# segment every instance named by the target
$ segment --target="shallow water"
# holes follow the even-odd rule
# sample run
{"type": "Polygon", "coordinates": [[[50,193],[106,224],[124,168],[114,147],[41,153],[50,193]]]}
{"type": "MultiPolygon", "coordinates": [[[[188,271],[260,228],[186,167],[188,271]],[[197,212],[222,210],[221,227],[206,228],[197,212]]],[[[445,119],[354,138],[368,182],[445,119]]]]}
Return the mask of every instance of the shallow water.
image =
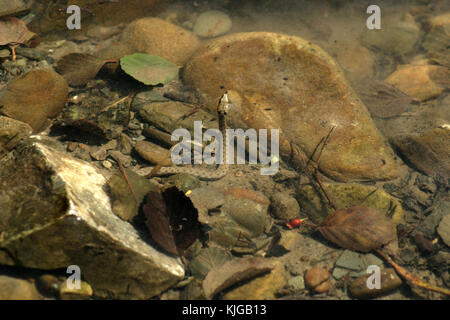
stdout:
{"type": "MultiPolygon", "coordinates": [[[[17,14],[40,39],[40,44],[15,46],[15,59],[9,42],[0,47],[0,114],[30,124],[30,133],[24,125],[11,134],[9,120],[0,120],[0,202],[0,275],[12,276],[0,281],[15,283],[13,277],[36,279],[27,289],[0,293],[0,299],[121,298],[198,299],[207,291],[207,298],[232,299],[354,299],[367,297],[348,289],[371,263],[386,268],[391,267],[372,255],[345,250],[306,226],[290,229],[301,217],[319,225],[334,210],[363,204],[387,215],[395,222],[398,264],[435,286],[449,289],[450,138],[449,57],[450,3],[446,1],[380,1],[368,14],[369,1],[253,1],[165,1],[161,0],[97,1],[71,1],[80,8],[79,29],[67,29],[75,24],[77,12],[66,13],[67,1],[36,1],[29,11],[17,14]],[[151,171],[150,165],[170,166],[169,149],[176,144],[169,137],[177,128],[196,140],[194,121],[203,121],[199,133],[218,128],[217,102],[231,108],[226,115],[229,129],[279,129],[281,141],[273,139],[267,143],[279,171],[274,175],[261,175],[261,159],[248,141],[241,144],[247,162],[241,163],[232,156],[224,174],[210,182],[184,175],[152,177],[150,182],[141,179],[151,171]],[[161,57],[169,64],[147,71],[145,64],[130,71],[121,58],[139,52],[161,57]],[[83,290],[72,292],[63,286],[68,265],[80,265],[83,290]],[[64,77],[48,75],[10,90],[11,83],[34,69],[57,71],[64,77]],[[303,275],[310,269],[328,278],[326,290],[314,288],[303,275]],[[221,266],[231,261],[228,272],[245,267],[251,280],[235,284],[221,266]],[[227,285],[215,290],[213,281],[205,278],[210,270],[223,276],[227,285]],[[32,105],[42,116],[31,116],[25,105],[32,105]],[[150,189],[168,192],[162,196],[147,196],[150,189]],[[139,24],[132,21],[148,17],[160,18],[139,24]],[[263,262],[244,260],[252,256],[265,257],[263,262]],[[136,269],[126,267],[121,259],[132,261],[136,269]],[[36,140],[27,140],[32,130],[36,140]],[[110,181],[115,174],[117,186],[110,181]]],[[[404,279],[374,299],[445,299],[445,295],[419,289],[404,279]]],[[[215,171],[215,165],[194,162],[188,173],[195,175],[197,166],[215,171]]],[[[202,154],[202,140],[193,149],[193,160],[196,150],[202,154]]]]}

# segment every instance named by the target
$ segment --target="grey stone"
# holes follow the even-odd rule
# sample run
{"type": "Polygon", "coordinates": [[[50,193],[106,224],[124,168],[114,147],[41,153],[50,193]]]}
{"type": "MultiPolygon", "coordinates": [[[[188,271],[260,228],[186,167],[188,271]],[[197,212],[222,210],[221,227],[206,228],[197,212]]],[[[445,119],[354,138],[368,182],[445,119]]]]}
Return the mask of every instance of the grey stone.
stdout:
{"type": "Polygon", "coordinates": [[[214,189],[205,187],[201,187],[193,190],[190,196],[190,198],[196,208],[199,212],[201,214],[207,215],[210,210],[216,209],[222,206],[225,202],[225,198],[222,193],[214,189]]]}
{"type": "Polygon", "coordinates": [[[176,174],[171,176],[167,179],[168,183],[169,183],[175,186],[180,190],[184,192],[186,192],[190,190],[193,190],[202,186],[202,185],[199,179],[194,176],[187,173],[179,173],[181,174],[176,174]]]}
{"type": "Polygon", "coordinates": [[[300,208],[297,200],[293,197],[285,193],[279,192],[271,195],[271,206],[272,212],[276,218],[287,221],[291,219],[300,217],[300,208]]]}
{"type": "Polygon", "coordinates": [[[362,262],[360,258],[360,255],[356,252],[348,250],[345,250],[335,263],[335,266],[355,271],[361,271],[363,267],[362,262]]]}
{"type": "Polygon", "coordinates": [[[335,267],[333,271],[333,277],[339,279],[348,274],[352,277],[358,277],[366,274],[367,268],[372,265],[383,266],[383,261],[374,255],[370,253],[366,254],[359,253],[349,250],[345,250],[338,259],[335,264],[335,267]]]}
{"type": "Polygon", "coordinates": [[[173,285],[184,277],[184,269],[179,259],[161,253],[144,241],[134,227],[127,222],[123,221],[112,212],[110,200],[105,191],[106,178],[93,166],[42,144],[38,139],[19,144],[14,151],[15,157],[11,159],[0,159],[0,247],[4,255],[0,254],[1,263],[14,263],[27,268],[51,269],[66,268],[70,265],[79,265],[83,279],[89,283],[98,297],[147,299],[159,294],[173,285]]]}
{"type": "Polygon", "coordinates": [[[16,50],[16,54],[32,60],[36,60],[38,61],[46,59],[47,53],[41,50],[34,48],[21,47],[17,47],[16,50]]]}
{"type": "Polygon", "coordinates": [[[179,128],[184,128],[190,131],[193,137],[194,121],[202,121],[204,131],[211,128],[218,129],[218,122],[214,119],[215,117],[209,113],[201,109],[188,117],[183,117],[187,114],[192,111],[192,107],[179,102],[170,101],[168,102],[160,102],[147,104],[142,106],[139,112],[140,116],[144,118],[149,123],[160,129],[170,133],[179,128]]]}
{"type": "Polygon", "coordinates": [[[64,43],[53,52],[52,58],[56,61],[60,60],[63,57],[71,53],[80,53],[81,51],[80,47],[75,43],[71,41],[64,41],[64,43]]]}
{"type": "Polygon", "coordinates": [[[361,41],[366,45],[370,47],[375,47],[386,52],[400,54],[404,54],[413,49],[415,44],[418,40],[420,35],[420,27],[415,23],[414,19],[411,15],[407,14],[403,18],[395,15],[384,18],[383,27],[379,30],[372,30],[366,29],[362,32],[361,41]]]}
{"type": "Polygon", "coordinates": [[[0,153],[9,151],[11,149],[16,145],[23,139],[30,135],[32,132],[32,128],[27,124],[23,122],[4,116],[0,116],[0,153]]]}
{"type": "Polygon", "coordinates": [[[134,98],[131,106],[132,110],[136,112],[138,111],[144,106],[153,102],[167,102],[170,100],[167,98],[165,98],[161,92],[150,89],[152,90],[143,91],[137,94],[135,98],[134,98]]]}
{"type": "Polygon", "coordinates": [[[422,233],[429,238],[434,238],[437,227],[442,219],[450,210],[450,201],[444,200],[439,203],[430,215],[429,215],[419,224],[418,229],[422,233]]]}
{"type": "Polygon", "coordinates": [[[115,161],[120,161],[124,168],[125,167],[129,167],[131,164],[132,160],[131,156],[122,154],[120,151],[114,150],[112,151],[110,151],[109,154],[115,161]]]}
{"type": "Polygon", "coordinates": [[[288,284],[293,290],[298,291],[305,289],[305,287],[304,276],[294,276],[296,277],[292,277],[288,280],[288,284]]]}

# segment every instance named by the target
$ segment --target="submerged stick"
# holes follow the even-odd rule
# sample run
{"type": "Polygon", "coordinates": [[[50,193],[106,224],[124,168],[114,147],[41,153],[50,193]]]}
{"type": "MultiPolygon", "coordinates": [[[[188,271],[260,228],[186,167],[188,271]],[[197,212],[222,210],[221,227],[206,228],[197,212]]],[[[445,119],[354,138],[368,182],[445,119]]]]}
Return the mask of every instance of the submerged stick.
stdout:
{"type": "Polygon", "coordinates": [[[407,281],[416,286],[427,290],[436,292],[450,296],[450,290],[432,285],[425,282],[411,273],[406,269],[396,263],[386,254],[380,249],[375,249],[376,252],[390,264],[391,264],[398,274],[404,278],[407,281]]]}

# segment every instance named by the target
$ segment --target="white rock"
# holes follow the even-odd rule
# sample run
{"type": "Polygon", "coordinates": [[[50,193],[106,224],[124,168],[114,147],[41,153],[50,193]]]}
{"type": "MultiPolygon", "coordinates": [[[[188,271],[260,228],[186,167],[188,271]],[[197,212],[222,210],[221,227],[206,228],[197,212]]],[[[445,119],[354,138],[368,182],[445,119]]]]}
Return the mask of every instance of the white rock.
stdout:
{"type": "Polygon", "coordinates": [[[81,276],[91,285],[96,296],[115,298],[129,298],[147,299],[159,294],[173,285],[184,277],[184,269],[179,258],[169,256],[157,250],[143,240],[135,228],[129,223],[122,220],[112,212],[110,199],[105,190],[107,180],[98,169],[86,162],[74,158],[49,146],[57,143],[53,140],[36,135],[33,142],[27,141],[16,147],[16,157],[3,162],[0,169],[0,225],[4,224],[0,230],[0,264],[12,263],[1,254],[4,249],[12,255],[13,262],[25,267],[47,269],[66,268],[70,265],[79,265],[81,276]]]}

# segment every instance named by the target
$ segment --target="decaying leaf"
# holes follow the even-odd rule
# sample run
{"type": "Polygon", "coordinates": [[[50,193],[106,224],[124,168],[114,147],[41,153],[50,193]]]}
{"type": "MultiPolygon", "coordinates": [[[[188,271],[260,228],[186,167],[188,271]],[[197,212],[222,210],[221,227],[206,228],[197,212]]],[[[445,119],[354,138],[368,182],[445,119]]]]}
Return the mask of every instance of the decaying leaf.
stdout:
{"type": "Polygon", "coordinates": [[[94,79],[103,66],[107,61],[98,58],[92,55],[83,53],[72,53],[63,57],[59,60],[56,68],[59,73],[63,76],[70,85],[77,86],[85,85],[89,80],[94,79]]]}
{"type": "Polygon", "coordinates": [[[189,265],[189,269],[194,277],[201,279],[204,279],[210,270],[218,268],[228,261],[232,259],[231,253],[227,250],[217,247],[209,247],[205,248],[202,248],[198,254],[190,261],[189,265]]]}
{"type": "Polygon", "coordinates": [[[425,38],[423,43],[423,47],[427,50],[429,58],[435,62],[443,66],[450,67],[450,55],[449,51],[450,43],[450,24],[446,24],[433,26],[432,28],[425,38]]]}
{"type": "Polygon", "coordinates": [[[136,54],[124,56],[120,60],[121,68],[128,74],[137,80],[147,85],[167,84],[178,75],[179,68],[169,61],[161,57],[142,53],[136,53],[136,54]]]}
{"type": "Polygon", "coordinates": [[[49,119],[58,115],[65,105],[68,95],[68,86],[65,80],[61,76],[54,72],[39,70],[33,70],[8,83],[5,93],[0,98],[0,112],[7,116],[29,124],[33,128],[33,132],[36,133],[44,129],[49,119]]]}
{"type": "Polygon", "coordinates": [[[146,194],[151,190],[156,191],[157,189],[156,185],[150,181],[130,170],[125,169],[126,179],[121,171],[119,170],[114,174],[111,177],[108,182],[109,192],[111,199],[113,212],[124,220],[131,221],[138,213],[139,205],[143,200],[146,194]],[[131,192],[130,187],[132,188],[133,192],[131,192]],[[129,181],[130,186],[127,185],[129,181]]]}
{"type": "Polygon", "coordinates": [[[146,224],[151,234],[153,240],[164,249],[169,252],[177,255],[178,251],[176,246],[174,233],[173,233],[167,208],[162,193],[151,191],[146,196],[146,202],[142,208],[147,219],[146,224]]]}
{"type": "Polygon", "coordinates": [[[27,45],[34,44],[34,40],[38,37],[35,33],[31,32],[23,21],[15,17],[5,17],[0,19],[0,45],[14,45],[23,44],[27,45]]]}
{"type": "Polygon", "coordinates": [[[393,241],[397,240],[396,228],[391,219],[374,209],[363,206],[354,206],[349,208],[337,210],[330,214],[318,228],[321,234],[328,240],[338,245],[343,248],[363,252],[368,252],[372,250],[377,249],[393,241]]]}
{"type": "Polygon", "coordinates": [[[200,232],[200,225],[198,221],[198,216],[197,212],[189,198],[175,187],[166,190],[162,193],[151,191],[147,194],[143,208],[144,213],[146,217],[146,224],[154,241],[164,249],[173,254],[182,255],[184,251],[198,239],[200,232]]]}
{"type": "Polygon", "coordinates": [[[237,283],[271,271],[274,267],[272,263],[267,259],[256,257],[248,257],[244,258],[237,258],[227,262],[221,266],[213,269],[208,273],[203,282],[203,287],[205,295],[208,299],[210,299],[223,290],[237,283]]]}
{"type": "Polygon", "coordinates": [[[413,99],[393,86],[383,82],[377,82],[359,90],[360,97],[369,110],[372,116],[380,118],[387,118],[399,115],[407,110],[409,104],[413,99]]]}

